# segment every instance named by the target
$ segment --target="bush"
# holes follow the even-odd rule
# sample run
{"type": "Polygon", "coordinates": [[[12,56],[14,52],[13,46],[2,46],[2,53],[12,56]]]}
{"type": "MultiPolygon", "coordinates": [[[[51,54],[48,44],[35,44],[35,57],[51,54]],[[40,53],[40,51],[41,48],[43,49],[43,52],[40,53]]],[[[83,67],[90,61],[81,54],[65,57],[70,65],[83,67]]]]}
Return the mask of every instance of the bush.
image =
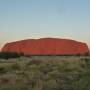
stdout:
{"type": "Polygon", "coordinates": [[[20,70],[20,65],[17,64],[19,63],[15,63],[11,66],[12,70],[20,70]]]}
{"type": "Polygon", "coordinates": [[[20,56],[20,55],[14,52],[0,52],[0,58],[3,59],[15,58],[19,58],[20,56]]]}
{"type": "Polygon", "coordinates": [[[42,62],[43,61],[34,59],[32,60],[28,63],[28,65],[32,65],[33,64],[38,65],[42,63],[42,62]]]}
{"type": "Polygon", "coordinates": [[[0,67],[0,74],[5,74],[7,72],[4,67],[0,67]]]}

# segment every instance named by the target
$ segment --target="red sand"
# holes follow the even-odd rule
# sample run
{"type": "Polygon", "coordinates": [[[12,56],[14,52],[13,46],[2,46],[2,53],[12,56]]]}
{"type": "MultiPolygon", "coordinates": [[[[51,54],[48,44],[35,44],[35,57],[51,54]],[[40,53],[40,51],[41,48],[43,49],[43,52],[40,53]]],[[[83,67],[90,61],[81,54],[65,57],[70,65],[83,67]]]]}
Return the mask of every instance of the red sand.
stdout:
{"type": "Polygon", "coordinates": [[[88,47],[85,43],[79,42],[72,40],[66,39],[50,38],[43,38],[39,39],[31,39],[19,41],[8,43],[2,48],[2,52],[11,52],[24,53],[26,55],[56,55],[71,54],[82,54],[82,55],[88,52],[89,54],[89,50],[88,47]]]}

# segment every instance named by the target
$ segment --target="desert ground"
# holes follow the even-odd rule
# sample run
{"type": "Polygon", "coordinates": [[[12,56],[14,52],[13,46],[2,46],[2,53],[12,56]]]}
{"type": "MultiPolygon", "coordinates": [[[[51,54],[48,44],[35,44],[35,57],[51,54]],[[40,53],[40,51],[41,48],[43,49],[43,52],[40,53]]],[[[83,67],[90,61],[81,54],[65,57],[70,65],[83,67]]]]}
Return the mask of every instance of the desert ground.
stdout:
{"type": "Polygon", "coordinates": [[[88,56],[35,56],[27,57],[21,56],[23,57],[16,58],[4,59],[0,59],[0,90],[90,90],[90,57],[88,56]]]}

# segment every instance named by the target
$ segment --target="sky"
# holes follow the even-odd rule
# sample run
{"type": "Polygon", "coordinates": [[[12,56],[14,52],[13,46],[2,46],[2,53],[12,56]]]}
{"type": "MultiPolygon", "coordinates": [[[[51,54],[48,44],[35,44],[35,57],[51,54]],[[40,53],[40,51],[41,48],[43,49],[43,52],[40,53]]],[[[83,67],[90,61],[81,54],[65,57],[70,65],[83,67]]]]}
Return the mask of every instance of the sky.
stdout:
{"type": "Polygon", "coordinates": [[[34,38],[42,38],[49,37],[60,38],[64,38],[71,39],[83,42],[86,42],[89,46],[90,44],[90,6],[90,0],[0,0],[0,47],[2,47],[5,43],[20,40],[34,38]]]}

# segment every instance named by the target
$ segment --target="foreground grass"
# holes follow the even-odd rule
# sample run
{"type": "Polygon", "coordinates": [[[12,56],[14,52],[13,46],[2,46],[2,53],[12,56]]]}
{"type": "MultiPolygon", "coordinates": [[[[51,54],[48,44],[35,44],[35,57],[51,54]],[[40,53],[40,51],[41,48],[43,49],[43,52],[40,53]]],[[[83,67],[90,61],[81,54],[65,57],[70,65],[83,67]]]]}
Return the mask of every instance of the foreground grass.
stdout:
{"type": "Polygon", "coordinates": [[[46,57],[42,56],[44,57],[34,57],[28,58],[22,57],[17,59],[1,60],[0,61],[0,90],[90,90],[90,57],[58,57],[60,56],[55,57],[55,56],[46,57]]]}

